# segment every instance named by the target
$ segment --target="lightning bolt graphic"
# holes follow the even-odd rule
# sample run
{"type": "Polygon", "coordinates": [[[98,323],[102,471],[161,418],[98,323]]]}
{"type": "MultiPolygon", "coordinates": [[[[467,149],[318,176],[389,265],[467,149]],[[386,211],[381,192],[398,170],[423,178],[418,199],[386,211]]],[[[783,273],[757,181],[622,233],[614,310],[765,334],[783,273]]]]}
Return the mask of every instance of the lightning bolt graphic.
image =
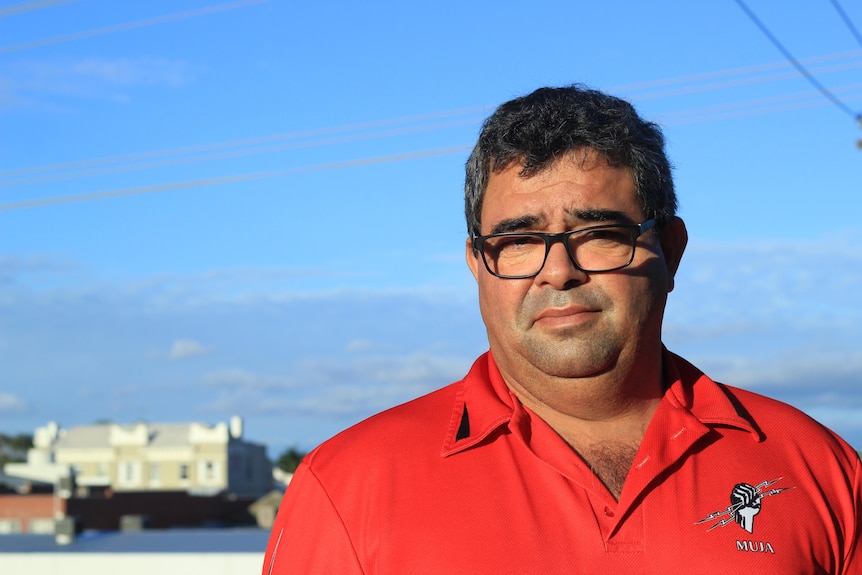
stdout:
{"type": "MultiPolygon", "coordinates": [[[[735,512],[745,506],[742,502],[728,506],[727,508],[713,512],[706,517],[695,522],[695,524],[703,524],[724,517],[708,528],[708,532],[718,527],[722,527],[734,521],[733,516],[735,512]]],[[[768,496],[776,495],[793,487],[775,488],[765,492],[763,490],[780,481],[782,476],[774,480],[762,482],[755,487],[755,493],[758,499],[768,496]]]]}

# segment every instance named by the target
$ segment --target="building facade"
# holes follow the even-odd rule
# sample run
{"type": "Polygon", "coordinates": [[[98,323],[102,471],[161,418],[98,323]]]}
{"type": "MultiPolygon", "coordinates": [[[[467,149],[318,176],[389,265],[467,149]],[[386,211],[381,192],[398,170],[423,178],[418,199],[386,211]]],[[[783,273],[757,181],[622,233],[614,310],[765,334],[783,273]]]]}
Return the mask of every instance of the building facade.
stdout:
{"type": "Polygon", "coordinates": [[[64,429],[53,423],[37,429],[34,435],[34,447],[29,451],[27,463],[6,465],[6,474],[39,481],[57,483],[63,477],[72,477],[76,496],[85,497],[96,492],[182,491],[193,495],[210,496],[224,493],[243,499],[259,497],[272,489],[272,466],[267,457],[264,445],[243,440],[243,423],[240,417],[232,417],[230,422],[213,425],[198,422],[157,424],[142,422],[130,425],[110,423],[82,426],[64,429]]]}
{"type": "Polygon", "coordinates": [[[124,519],[132,519],[155,528],[208,525],[240,525],[254,522],[247,506],[273,489],[273,466],[266,456],[264,445],[246,441],[243,437],[243,421],[235,416],[230,422],[213,425],[198,422],[154,424],[142,422],[130,425],[107,423],[63,429],[55,423],[36,429],[26,463],[6,463],[4,470],[9,477],[23,479],[23,485],[48,487],[49,494],[36,494],[32,489],[17,489],[15,493],[0,494],[0,533],[44,533],[68,520],[73,529],[114,530],[122,527],[124,519]]]}

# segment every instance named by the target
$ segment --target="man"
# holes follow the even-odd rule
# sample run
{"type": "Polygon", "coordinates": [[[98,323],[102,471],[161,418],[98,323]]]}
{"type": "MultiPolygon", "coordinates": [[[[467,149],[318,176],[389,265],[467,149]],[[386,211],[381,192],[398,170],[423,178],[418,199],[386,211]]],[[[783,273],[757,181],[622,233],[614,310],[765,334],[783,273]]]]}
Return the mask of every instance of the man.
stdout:
{"type": "Polygon", "coordinates": [[[662,315],[687,240],[685,225],[675,214],[676,200],[662,133],[622,100],[577,86],[535,92],[502,105],[486,122],[468,163],[466,183],[467,263],[477,282],[480,306],[491,346],[463,380],[362,422],[315,449],[299,468],[279,510],[265,558],[263,573],[390,574],[650,573],[655,574],[861,574],[859,551],[862,470],[856,453],[836,435],[789,406],[715,382],[661,345],[662,315]]]}

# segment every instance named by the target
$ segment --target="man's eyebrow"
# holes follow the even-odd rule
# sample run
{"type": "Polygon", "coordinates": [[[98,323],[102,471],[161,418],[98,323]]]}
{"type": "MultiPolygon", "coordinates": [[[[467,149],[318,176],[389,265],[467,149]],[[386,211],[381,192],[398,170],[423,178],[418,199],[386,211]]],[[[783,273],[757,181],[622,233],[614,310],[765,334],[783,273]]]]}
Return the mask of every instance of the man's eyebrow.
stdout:
{"type": "Polygon", "coordinates": [[[628,215],[623,212],[614,210],[594,209],[589,209],[585,210],[568,210],[569,215],[586,222],[600,222],[627,223],[631,224],[636,223],[628,215]]]}
{"type": "Polygon", "coordinates": [[[525,215],[514,218],[506,219],[499,222],[493,227],[490,233],[493,234],[521,231],[526,229],[533,228],[540,224],[543,220],[539,216],[533,215],[525,215]]]}
{"type": "MultiPolygon", "coordinates": [[[[604,222],[617,223],[624,223],[631,224],[636,223],[627,215],[623,212],[615,210],[597,209],[573,209],[566,212],[574,218],[589,223],[600,223],[604,222]]],[[[544,224],[544,218],[540,216],[529,214],[503,220],[497,223],[492,229],[490,234],[508,233],[534,229],[544,224]]]]}

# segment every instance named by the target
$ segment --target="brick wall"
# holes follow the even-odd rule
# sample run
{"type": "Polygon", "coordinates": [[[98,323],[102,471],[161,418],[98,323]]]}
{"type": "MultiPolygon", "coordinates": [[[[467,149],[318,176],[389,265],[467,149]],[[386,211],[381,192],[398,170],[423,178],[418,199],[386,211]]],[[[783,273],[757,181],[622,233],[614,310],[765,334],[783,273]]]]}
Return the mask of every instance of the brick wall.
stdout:
{"type": "Polygon", "coordinates": [[[57,505],[56,511],[66,512],[66,500],[56,498],[51,494],[37,494],[23,495],[2,494],[0,498],[0,520],[3,530],[26,533],[31,531],[31,522],[38,522],[44,524],[45,521],[53,521],[55,513],[55,505],[57,505]],[[17,529],[12,526],[17,525],[17,529]]]}

